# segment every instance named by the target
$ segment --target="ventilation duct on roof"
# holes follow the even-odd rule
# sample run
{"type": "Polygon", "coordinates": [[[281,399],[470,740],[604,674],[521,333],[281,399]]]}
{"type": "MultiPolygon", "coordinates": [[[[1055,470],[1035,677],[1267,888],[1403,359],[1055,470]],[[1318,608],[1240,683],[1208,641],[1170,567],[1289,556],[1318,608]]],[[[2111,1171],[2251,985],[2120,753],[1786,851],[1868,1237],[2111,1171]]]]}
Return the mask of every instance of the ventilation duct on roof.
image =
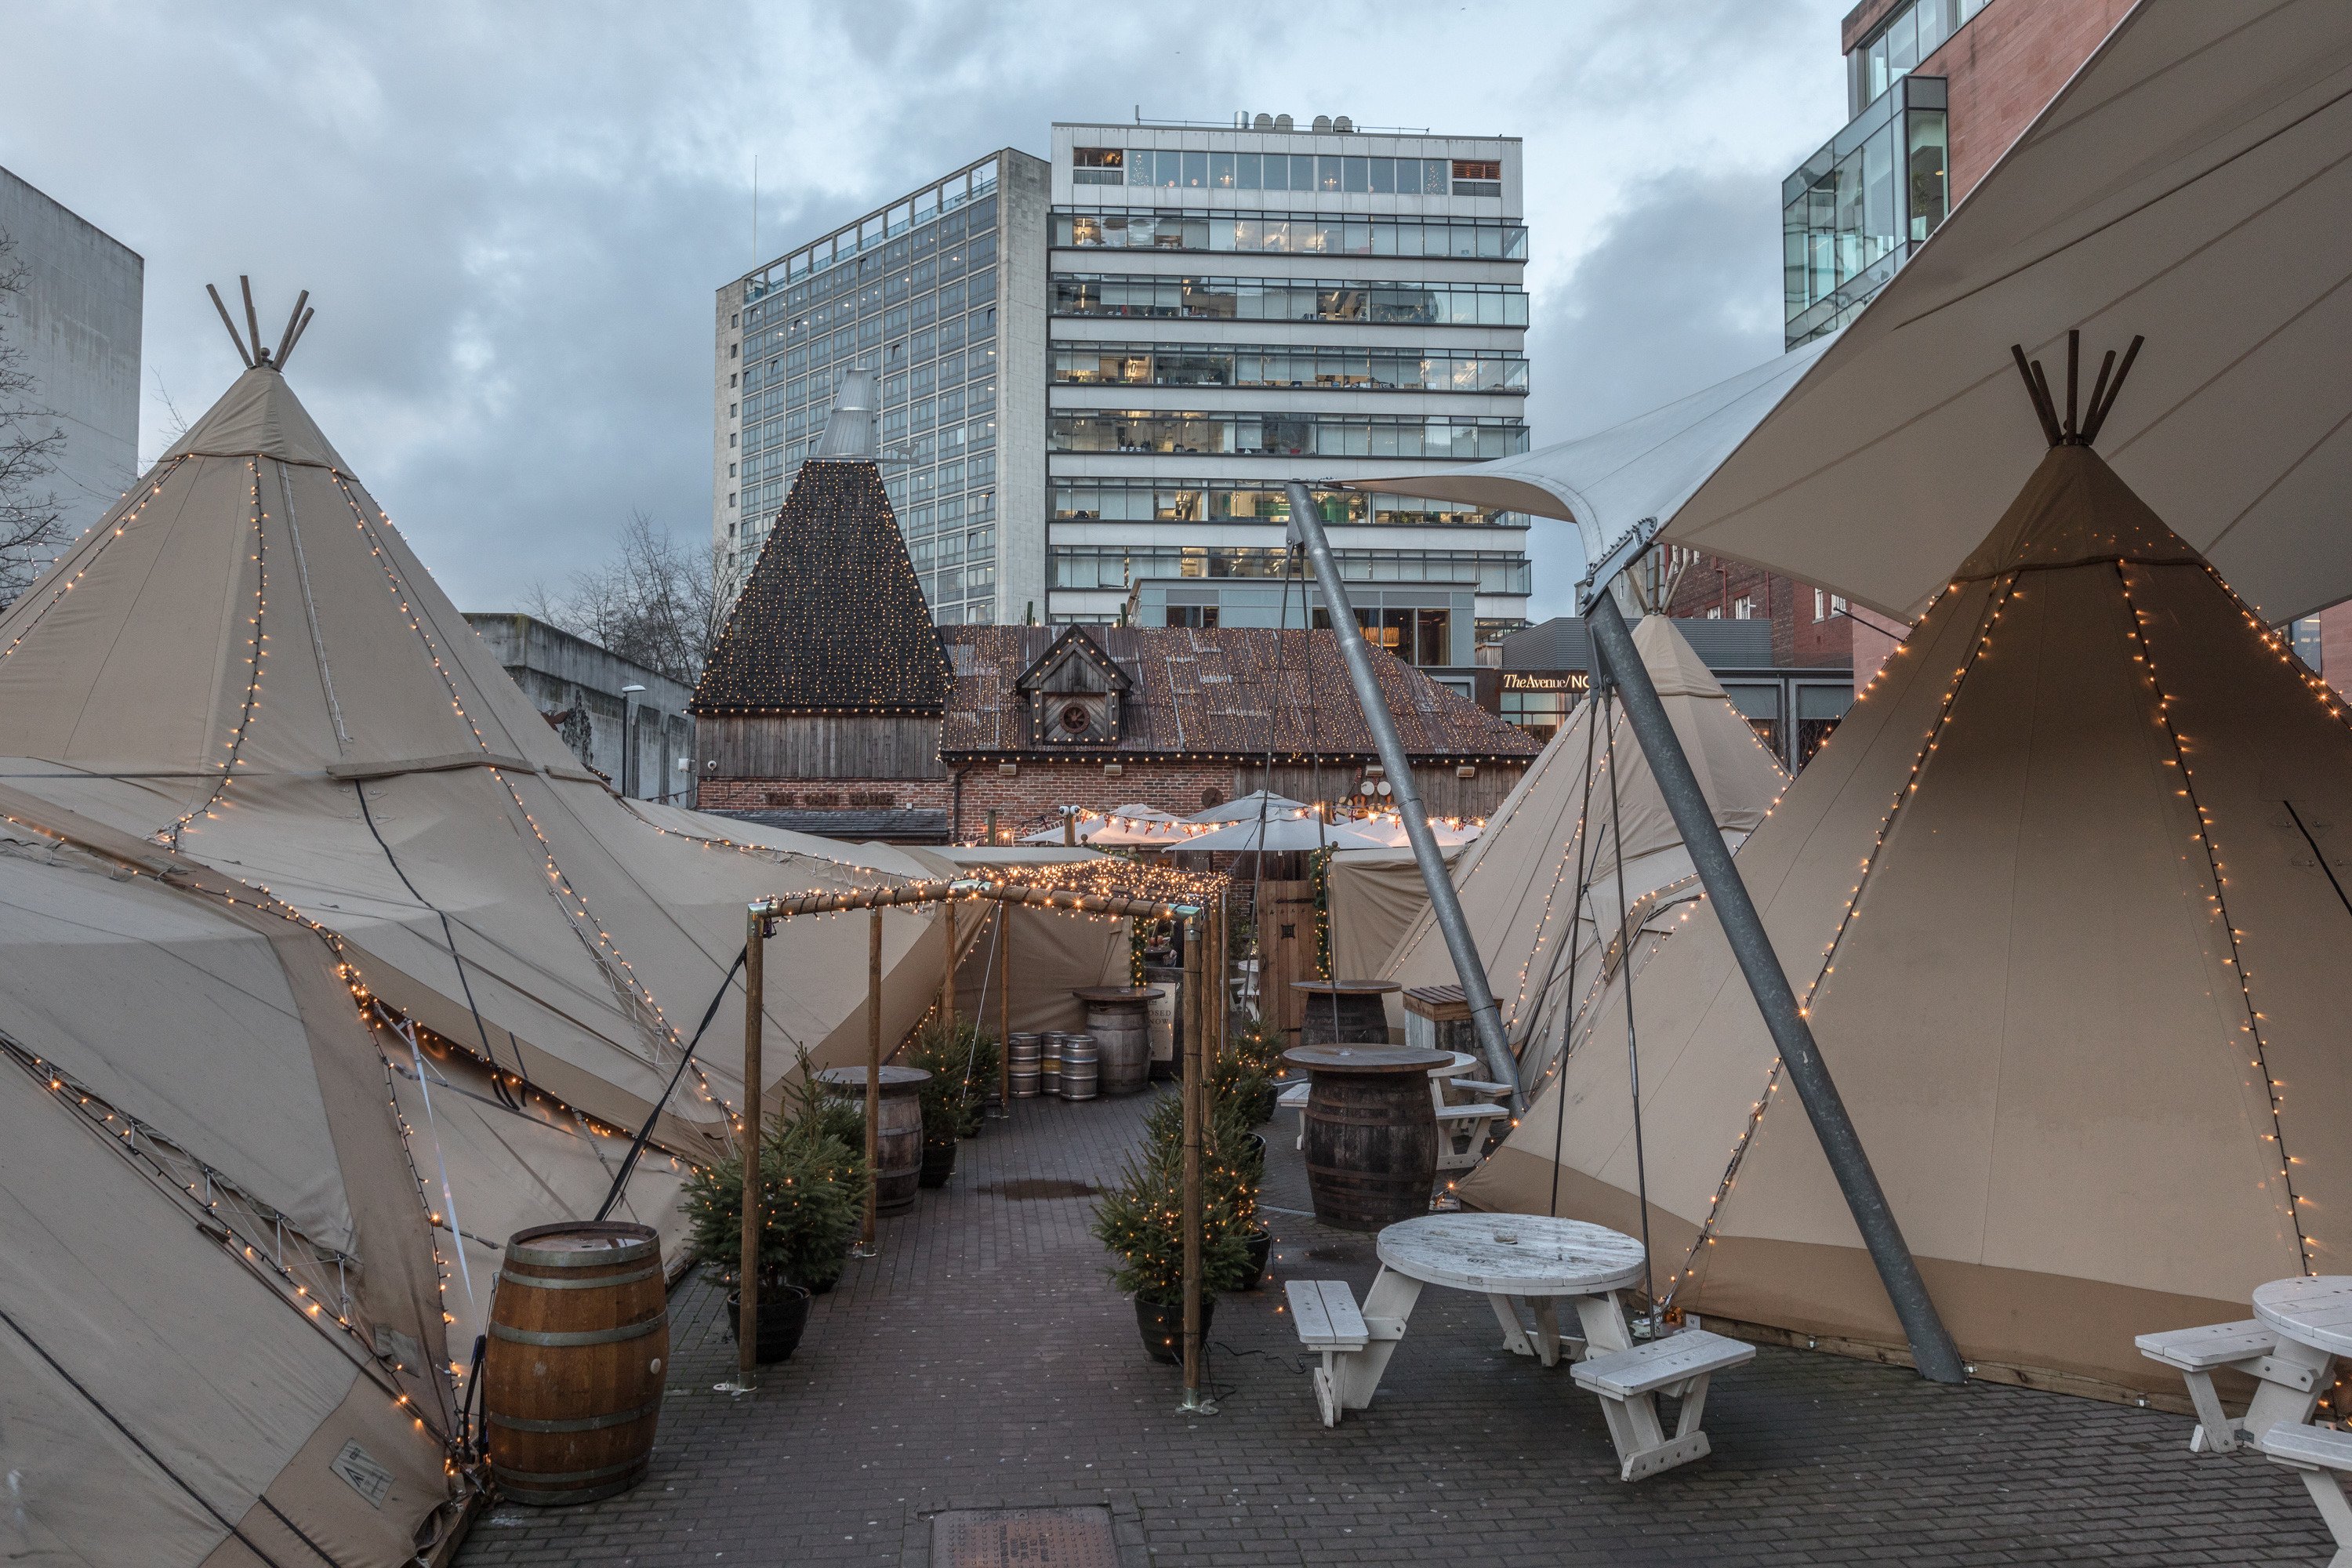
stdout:
{"type": "Polygon", "coordinates": [[[814,458],[820,459],[878,460],[877,372],[861,368],[846,372],[814,458]]]}

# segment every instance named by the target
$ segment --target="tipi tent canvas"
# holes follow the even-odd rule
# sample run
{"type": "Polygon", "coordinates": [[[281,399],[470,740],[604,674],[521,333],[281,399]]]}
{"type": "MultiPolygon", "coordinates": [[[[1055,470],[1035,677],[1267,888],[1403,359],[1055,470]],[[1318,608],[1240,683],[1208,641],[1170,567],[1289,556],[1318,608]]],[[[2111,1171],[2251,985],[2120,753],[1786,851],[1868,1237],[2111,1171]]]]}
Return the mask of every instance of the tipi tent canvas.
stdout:
{"type": "MultiPolygon", "coordinates": [[[[2057,446],[1738,858],[1747,881],[1942,1317],[1977,1372],[2176,1395],[2133,1351],[2134,1334],[2241,1317],[2253,1286],[2342,1264],[2352,1172],[2341,1131],[2352,1108],[2352,740],[2341,704],[2079,437],[2057,446]]],[[[1635,979],[1653,1256],[1661,1293],[1678,1308],[1826,1340],[1898,1348],[1904,1339],[1709,907],[1635,979]]],[[[1561,1079],[1463,1190],[1482,1207],[1559,1212],[1633,1230],[1638,1173],[1623,1049],[1573,1054],[1561,1079]]]]}
{"type": "MultiPolygon", "coordinates": [[[[740,1038],[740,985],[726,980],[753,897],[926,877],[934,868],[879,846],[858,849],[620,799],[579,766],[484,650],[268,363],[248,371],[122,503],[0,618],[0,722],[17,754],[0,765],[0,1471],[16,1473],[11,1548],[109,1563],[304,1558],[303,1536],[351,1565],[408,1562],[446,1524],[465,1352],[486,1321],[504,1237],[520,1226],[592,1215],[712,996],[711,1043],[740,1038]]],[[[770,1062],[790,1072],[795,1044],[844,1058],[865,1041],[865,922],[794,921],[769,945],[770,1062]]],[[[743,1094],[723,1044],[697,1061],[614,1211],[678,1235],[677,1161],[723,1147],[726,1109],[743,1094]]],[[[897,911],[886,917],[886,1034],[903,1033],[937,992],[940,921],[897,911]]]]}
{"type": "MultiPolygon", "coordinates": [[[[1637,969],[1681,921],[1684,904],[1699,894],[1693,866],[1643,754],[1625,727],[1622,704],[1613,698],[1607,704],[1580,703],[1454,867],[1453,879],[1527,1081],[1532,1085],[1566,1040],[1580,1038],[1600,983],[1616,966],[1618,947],[1617,858],[1622,841],[1624,890],[1637,969]]],[[[1764,821],[1787,782],[1782,770],[1670,619],[1653,615],[1637,623],[1633,637],[1722,830],[1735,847],[1764,821]]],[[[1456,984],[1452,960],[1425,908],[1397,942],[1381,975],[1411,986],[1456,984]]]]}

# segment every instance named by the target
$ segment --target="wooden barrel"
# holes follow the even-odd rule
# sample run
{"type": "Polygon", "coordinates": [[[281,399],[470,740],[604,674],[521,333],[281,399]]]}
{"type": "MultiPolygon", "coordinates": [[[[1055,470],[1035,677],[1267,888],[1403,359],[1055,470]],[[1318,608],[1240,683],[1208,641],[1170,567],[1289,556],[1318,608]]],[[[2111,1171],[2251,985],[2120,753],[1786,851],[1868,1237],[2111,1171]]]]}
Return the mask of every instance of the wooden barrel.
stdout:
{"type": "Polygon", "coordinates": [[[1285,1053],[1286,1061],[1310,1072],[1311,1087],[1306,1118],[1304,1151],[1314,1211],[1318,1221],[1339,1228],[1371,1231],[1428,1212],[1435,1176],[1438,1144],[1429,1070],[1451,1059],[1440,1053],[1384,1047],[1300,1047],[1285,1053]]]}
{"type": "Polygon", "coordinates": [[[1013,1098],[1034,1098],[1039,1094],[1041,1084],[1042,1038],[1034,1033],[1015,1033],[1009,1037],[1007,1059],[1013,1098]]]}
{"type": "Polygon", "coordinates": [[[1390,1037],[1383,996],[1401,988],[1392,982],[1309,981],[1295,983],[1292,989],[1301,996],[1300,1045],[1305,1046],[1340,1044],[1386,1045],[1390,1037]]]}
{"type": "Polygon", "coordinates": [[[1041,1092],[1046,1098],[1059,1098],[1061,1091],[1062,1051],[1068,1036],[1060,1032],[1047,1032],[1042,1039],[1041,1073],[1041,1092]]]}
{"type": "Polygon", "coordinates": [[[1086,1033],[1066,1036],[1062,1047],[1060,1084],[1062,1098],[1068,1100],[1089,1100],[1097,1097],[1098,1079],[1098,1049],[1097,1042],[1086,1033]]]}
{"type": "Polygon", "coordinates": [[[1140,1092],[1149,1087],[1151,1058],[1146,997],[1130,1001],[1089,1001],[1087,1007],[1087,1032],[1095,1039],[1097,1050],[1099,1092],[1109,1097],[1140,1092]]]}
{"type": "MultiPolygon", "coordinates": [[[[922,1135],[920,1089],[933,1075],[924,1069],[886,1064],[879,1070],[879,1107],[875,1172],[877,1213],[901,1212],[913,1205],[919,1188],[922,1135]]],[[[861,1068],[835,1068],[823,1070],[818,1076],[828,1088],[851,1099],[862,1110],[867,1073],[861,1068]]]]}
{"type": "Polygon", "coordinates": [[[649,1226],[618,1222],[575,1222],[526,1228],[510,1237],[497,1279],[482,1374],[488,1443],[493,1474],[509,1500],[534,1506],[575,1504],[612,1496],[637,1483],[646,1472],[658,1423],[669,1344],[665,1279],[657,1235],[649,1226]]]}

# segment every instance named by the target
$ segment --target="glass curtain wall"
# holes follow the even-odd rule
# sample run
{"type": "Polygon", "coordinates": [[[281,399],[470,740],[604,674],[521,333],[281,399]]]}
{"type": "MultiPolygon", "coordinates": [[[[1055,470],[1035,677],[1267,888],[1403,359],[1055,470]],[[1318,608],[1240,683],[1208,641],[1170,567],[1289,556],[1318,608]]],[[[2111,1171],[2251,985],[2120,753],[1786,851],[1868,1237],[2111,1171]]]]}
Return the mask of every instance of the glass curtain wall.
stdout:
{"type": "Polygon", "coordinates": [[[1906,76],[1784,181],[1784,260],[1786,279],[1786,347],[1794,348],[1845,323],[1938,226],[1948,211],[1948,132],[1943,79],[1906,76]]]}

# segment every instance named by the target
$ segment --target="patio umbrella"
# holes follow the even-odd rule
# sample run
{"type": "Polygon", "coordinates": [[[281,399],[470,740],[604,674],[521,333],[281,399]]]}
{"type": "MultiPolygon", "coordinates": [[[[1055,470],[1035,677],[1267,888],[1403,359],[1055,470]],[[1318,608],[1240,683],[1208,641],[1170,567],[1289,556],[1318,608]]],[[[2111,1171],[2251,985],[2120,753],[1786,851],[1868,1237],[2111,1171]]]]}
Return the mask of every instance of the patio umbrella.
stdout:
{"type": "Polygon", "coordinates": [[[1339,848],[1385,847],[1386,840],[1347,825],[1323,823],[1313,817],[1291,816],[1269,820],[1262,826],[1255,820],[1229,825],[1181,842],[1185,850],[1291,852],[1312,851],[1327,847],[1339,848]]]}
{"type": "Polygon", "coordinates": [[[1194,824],[1223,824],[1247,820],[1255,821],[1263,812],[1268,818],[1302,814],[1308,808],[1302,803],[1261,790],[1243,795],[1218,806],[1214,806],[1184,819],[1194,824]]]}

